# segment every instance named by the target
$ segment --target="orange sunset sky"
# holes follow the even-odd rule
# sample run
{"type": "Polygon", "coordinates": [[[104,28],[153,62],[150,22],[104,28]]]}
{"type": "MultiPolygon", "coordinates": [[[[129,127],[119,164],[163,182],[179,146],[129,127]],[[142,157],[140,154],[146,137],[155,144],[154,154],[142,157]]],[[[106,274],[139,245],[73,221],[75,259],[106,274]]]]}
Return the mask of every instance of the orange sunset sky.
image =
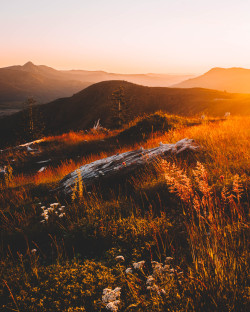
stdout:
{"type": "Polygon", "coordinates": [[[0,67],[24,63],[30,60],[36,64],[44,64],[59,69],[72,69],[103,70],[111,72],[130,73],[146,73],[150,72],[165,73],[202,73],[213,67],[241,67],[250,68],[250,41],[249,37],[250,29],[250,0],[212,0],[208,1],[196,0],[130,0],[123,1],[115,0],[59,0],[47,1],[14,0],[1,2],[0,32],[1,50],[0,67]]]}

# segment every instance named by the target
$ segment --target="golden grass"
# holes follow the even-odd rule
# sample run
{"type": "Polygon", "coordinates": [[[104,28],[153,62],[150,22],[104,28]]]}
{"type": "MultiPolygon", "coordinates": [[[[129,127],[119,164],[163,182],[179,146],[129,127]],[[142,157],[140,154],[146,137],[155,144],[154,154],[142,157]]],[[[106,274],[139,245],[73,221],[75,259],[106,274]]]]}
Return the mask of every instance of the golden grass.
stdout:
{"type": "MultiPolygon", "coordinates": [[[[132,181],[139,188],[146,182],[149,190],[153,191],[156,198],[155,185],[160,184],[162,195],[157,213],[153,212],[154,200],[148,199],[148,208],[137,202],[136,196],[129,198],[124,194],[105,200],[101,194],[84,194],[83,198],[67,204],[65,219],[53,218],[45,225],[41,225],[41,209],[38,203],[38,198],[30,194],[27,184],[37,185],[55,183],[68,173],[87,163],[110,155],[105,153],[92,155],[76,162],[72,161],[63,162],[57,168],[49,167],[46,171],[32,175],[11,177],[8,182],[10,187],[1,194],[6,204],[18,208],[1,211],[2,228],[7,232],[21,234],[22,230],[32,243],[38,238],[37,234],[42,231],[40,240],[43,241],[46,232],[52,239],[58,253],[63,253],[64,245],[60,247],[58,243],[58,237],[67,240],[74,249],[75,238],[79,248],[87,242],[96,249],[96,255],[104,245],[106,254],[102,259],[104,264],[101,274],[94,275],[89,273],[98,269],[100,264],[92,264],[79,282],[78,275],[85,269],[81,264],[79,273],[74,270],[79,264],[56,264],[49,266],[39,263],[40,251],[32,255],[29,249],[27,253],[30,258],[30,268],[26,272],[17,262],[10,268],[3,269],[5,284],[2,288],[8,290],[6,296],[0,288],[3,303],[13,310],[18,307],[23,311],[27,311],[31,306],[38,311],[74,311],[74,307],[81,307],[82,311],[99,311],[106,306],[96,305],[101,299],[102,288],[122,286],[121,311],[132,309],[147,312],[158,311],[245,311],[247,304],[247,276],[249,272],[247,242],[247,232],[249,228],[247,217],[248,209],[246,184],[243,183],[249,171],[250,131],[250,117],[233,117],[224,121],[206,122],[200,125],[173,130],[163,134],[153,134],[142,146],[149,148],[156,146],[160,143],[174,143],[186,137],[194,139],[202,147],[199,164],[194,168],[163,162],[154,176],[149,169],[137,177],[138,181],[132,181]],[[145,254],[150,254],[148,260],[164,260],[166,256],[173,256],[172,273],[155,276],[155,282],[164,293],[148,291],[146,283],[147,276],[152,274],[152,270],[146,264],[140,272],[133,270],[133,274],[125,275],[125,269],[135,261],[144,260],[145,254]],[[181,230],[185,230],[185,248],[178,240],[179,231],[168,218],[170,213],[168,209],[172,204],[178,215],[182,218],[181,230]],[[87,302],[83,302],[83,296],[78,291],[89,278],[83,291],[89,293],[95,306],[90,309],[87,302]],[[114,258],[122,253],[125,257],[126,265],[114,264],[114,258]],[[219,188],[214,188],[214,180],[220,181],[219,188]],[[67,306],[67,310],[61,310],[60,301],[67,306]],[[49,299],[49,305],[38,308],[44,302],[49,299]],[[113,257],[110,262],[106,262],[108,254],[113,257]],[[183,265],[184,274],[177,277],[183,265]],[[64,300],[65,294],[74,300],[64,300]],[[35,223],[34,233],[29,228],[35,223]],[[56,300],[49,295],[53,292],[56,300]],[[8,299],[8,292],[13,296],[8,299]],[[185,255],[189,253],[189,261],[185,255]],[[53,306],[56,301],[59,305],[53,306]],[[169,194],[165,197],[168,189],[169,194]]],[[[138,148],[139,143],[110,152],[112,154],[138,148]]],[[[7,257],[3,262],[3,266],[10,266],[7,257]]],[[[45,253],[50,254],[49,242],[45,253]]],[[[46,201],[42,194],[39,201],[46,201]]],[[[83,257],[87,257],[84,247],[83,257]]]]}
{"type": "Polygon", "coordinates": [[[55,136],[49,136],[45,138],[44,137],[44,141],[51,142],[59,142],[64,145],[73,145],[83,141],[88,141],[101,140],[111,136],[115,135],[120,132],[116,130],[105,132],[99,131],[94,131],[90,132],[78,131],[80,132],[70,131],[70,132],[55,136]]]}
{"type": "MultiPolygon", "coordinates": [[[[200,125],[189,127],[184,127],[180,129],[168,131],[164,134],[154,133],[146,142],[120,148],[109,153],[103,153],[81,158],[79,161],[70,161],[62,162],[60,166],[56,167],[49,167],[43,172],[27,176],[20,175],[15,177],[12,182],[13,187],[19,186],[31,183],[38,185],[42,183],[51,183],[56,182],[61,179],[67,174],[75,170],[79,167],[83,165],[108,156],[118,153],[122,153],[130,150],[139,148],[141,145],[145,148],[151,148],[157,146],[160,142],[165,143],[174,143],[186,137],[194,139],[202,148],[206,155],[208,168],[215,175],[228,174],[229,176],[236,173],[242,174],[250,169],[249,163],[250,139],[250,117],[232,117],[226,120],[215,122],[205,122],[200,125]]],[[[50,137],[45,140],[57,139],[63,142],[70,142],[70,137],[75,138],[75,143],[87,136],[80,133],[72,133],[56,137],[50,137]]],[[[87,137],[96,140],[101,137],[103,139],[103,134],[98,134],[87,137]]],[[[110,135],[114,135],[113,131],[110,135]]]]}
{"type": "Polygon", "coordinates": [[[213,173],[217,175],[221,173],[229,172],[241,174],[250,169],[250,165],[249,161],[250,155],[250,116],[243,117],[232,117],[223,121],[213,122],[204,122],[203,124],[191,127],[187,127],[177,130],[170,131],[162,135],[154,134],[144,145],[145,148],[149,148],[155,146],[160,142],[165,143],[174,143],[184,138],[194,139],[206,154],[208,167],[212,169],[213,173]]]}

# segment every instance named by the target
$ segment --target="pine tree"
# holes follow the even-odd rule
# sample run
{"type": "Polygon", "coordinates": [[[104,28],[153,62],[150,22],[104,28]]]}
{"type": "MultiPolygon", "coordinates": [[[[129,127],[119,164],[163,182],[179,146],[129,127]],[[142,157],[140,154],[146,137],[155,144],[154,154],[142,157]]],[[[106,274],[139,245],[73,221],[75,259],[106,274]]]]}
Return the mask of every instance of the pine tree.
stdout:
{"type": "Polygon", "coordinates": [[[115,90],[112,94],[111,99],[111,104],[112,102],[111,108],[110,127],[113,128],[121,128],[124,124],[128,122],[130,118],[130,112],[129,107],[125,99],[125,96],[124,87],[120,86],[119,89],[115,90]]]}
{"type": "Polygon", "coordinates": [[[41,112],[38,106],[36,104],[38,103],[32,98],[28,98],[26,102],[25,101],[25,106],[27,107],[24,111],[24,136],[26,140],[34,140],[42,137],[44,132],[44,124],[42,118],[41,112]]]}

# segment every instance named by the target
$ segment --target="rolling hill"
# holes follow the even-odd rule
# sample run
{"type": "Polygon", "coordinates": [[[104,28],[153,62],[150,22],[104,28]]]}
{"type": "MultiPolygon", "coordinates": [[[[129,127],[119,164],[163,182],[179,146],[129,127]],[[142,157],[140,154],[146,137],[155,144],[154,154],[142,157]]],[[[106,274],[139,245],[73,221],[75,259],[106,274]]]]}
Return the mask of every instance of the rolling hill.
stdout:
{"type": "MultiPolygon", "coordinates": [[[[223,116],[228,110],[232,114],[250,114],[250,95],[244,94],[232,94],[214,90],[202,89],[197,88],[191,89],[159,88],[142,86],[123,81],[107,81],[92,85],[71,97],[59,99],[47,104],[36,106],[39,110],[39,121],[45,126],[45,130],[44,134],[58,134],[72,130],[90,129],[99,118],[102,126],[110,127],[112,114],[111,101],[112,93],[121,86],[124,88],[125,99],[131,113],[131,118],[141,115],[155,112],[161,110],[173,114],[178,114],[184,116],[190,116],[199,115],[203,113],[215,116],[223,116]]],[[[24,130],[23,111],[0,119],[0,147],[11,143],[22,137],[24,130]]]]}
{"type": "Polygon", "coordinates": [[[189,79],[177,84],[173,85],[173,87],[180,88],[192,88],[197,87],[206,88],[238,93],[250,93],[250,69],[238,68],[213,68],[206,73],[202,75],[195,78],[189,79]]]}
{"type": "Polygon", "coordinates": [[[34,65],[31,61],[21,66],[20,65],[0,68],[0,115],[4,115],[11,114],[18,111],[24,107],[24,102],[30,97],[34,97],[38,103],[45,103],[59,98],[71,96],[75,93],[92,84],[97,82],[109,80],[125,80],[149,86],[168,86],[172,84],[177,83],[189,77],[184,75],[162,75],[158,74],[136,75],[130,75],[114,74],[101,71],[96,71],[74,70],[64,71],[56,70],[50,67],[42,65],[34,65]]]}

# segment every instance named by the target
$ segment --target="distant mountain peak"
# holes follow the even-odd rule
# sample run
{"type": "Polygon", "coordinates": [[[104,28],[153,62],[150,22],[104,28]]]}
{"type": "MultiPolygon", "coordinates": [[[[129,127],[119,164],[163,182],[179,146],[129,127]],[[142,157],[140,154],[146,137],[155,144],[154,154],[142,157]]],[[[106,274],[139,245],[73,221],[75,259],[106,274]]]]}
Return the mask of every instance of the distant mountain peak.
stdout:
{"type": "Polygon", "coordinates": [[[35,65],[33,65],[35,64],[30,61],[29,61],[23,65],[23,67],[28,68],[33,68],[37,66],[35,65]]]}

